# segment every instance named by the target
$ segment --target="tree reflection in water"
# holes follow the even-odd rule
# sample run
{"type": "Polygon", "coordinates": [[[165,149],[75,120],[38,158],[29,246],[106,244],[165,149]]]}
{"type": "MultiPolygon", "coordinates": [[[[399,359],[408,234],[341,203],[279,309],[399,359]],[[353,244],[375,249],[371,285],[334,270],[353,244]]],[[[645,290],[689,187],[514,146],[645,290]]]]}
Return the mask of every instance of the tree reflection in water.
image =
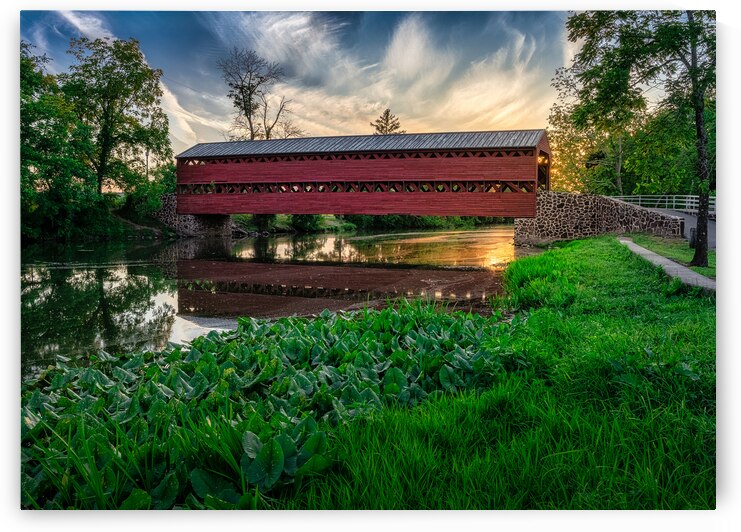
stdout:
{"type": "Polygon", "coordinates": [[[160,349],[166,345],[175,315],[175,307],[167,299],[173,300],[176,290],[176,280],[166,278],[162,268],[153,264],[125,264],[121,257],[105,252],[96,254],[94,263],[76,263],[43,262],[24,265],[21,275],[21,345],[23,374],[32,373],[54,361],[59,355],[72,358],[83,357],[102,349],[113,352],[141,349],[160,349]]]}
{"type": "Polygon", "coordinates": [[[315,262],[341,264],[398,264],[422,266],[501,268],[522,254],[524,250],[516,250],[513,244],[513,227],[509,225],[476,230],[440,231],[423,231],[360,235],[325,234],[319,235],[283,235],[243,239],[234,243],[231,252],[235,258],[259,262],[315,262]]]}

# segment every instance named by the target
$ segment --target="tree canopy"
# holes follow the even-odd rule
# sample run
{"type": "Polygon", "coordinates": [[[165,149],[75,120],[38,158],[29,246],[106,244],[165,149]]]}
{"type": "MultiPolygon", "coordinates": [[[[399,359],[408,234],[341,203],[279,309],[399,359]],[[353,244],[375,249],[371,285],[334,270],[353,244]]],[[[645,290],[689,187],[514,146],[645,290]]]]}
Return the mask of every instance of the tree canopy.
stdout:
{"type": "Polygon", "coordinates": [[[95,194],[95,177],[83,161],[89,156],[93,148],[89,128],[79,120],[72,104],[66,100],[54,77],[46,72],[47,57],[33,54],[31,45],[25,42],[21,44],[20,63],[20,168],[21,190],[21,234],[34,238],[45,232],[67,235],[71,232],[76,219],[95,194]]]}
{"type": "Polygon", "coordinates": [[[67,72],[58,76],[67,99],[73,104],[80,121],[90,129],[93,141],[93,149],[86,160],[97,176],[97,189],[99,194],[106,183],[131,191],[145,176],[150,157],[156,162],[164,162],[172,157],[168,131],[168,119],[161,107],[162,90],[160,84],[161,70],[150,68],[135,39],[124,40],[79,38],[72,40],[69,52],[77,59],[67,72]]]}
{"type": "Polygon", "coordinates": [[[121,222],[113,219],[109,211],[111,206],[102,193],[104,184],[113,185],[128,193],[126,203],[134,211],[148,213],[160,207],[159,194],[174,188],[174,171],[166,116],[159,105],[161,93],[159,82],[161,72],[149,68],[135,41],[95,40],[80,39],[72,41],[70,51],[79,60],[65,73],[54,76],[47,72],[48,57],[33,54],[33,45],[24,41],[20,47],[20,116],[21,235],[26,241],[45,238],[106,237],[125,232],[121,222]]]}

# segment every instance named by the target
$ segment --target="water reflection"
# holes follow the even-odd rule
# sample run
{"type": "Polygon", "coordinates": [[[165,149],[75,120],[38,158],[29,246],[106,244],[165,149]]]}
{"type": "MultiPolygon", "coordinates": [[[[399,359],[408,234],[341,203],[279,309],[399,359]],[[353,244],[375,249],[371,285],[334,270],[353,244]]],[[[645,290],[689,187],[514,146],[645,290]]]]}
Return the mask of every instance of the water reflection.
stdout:
{"type": "Polygon", "coordinates": [[[22,374],[36,373],[59,356],[82,357],[102,349],[112,352],[163,348],[168,341],[185,342],[213,327],[233,328],[237,316],[268,317],[315,314],[326,308],[331,310],[352,309],[403,296],[442,300],[464,309],[474,305],[485,306],[486,299],[499,290],[501,267],[520,254],[512,245],[512,226],[478,231],[421,232],[357,236],[324,235],[299,237],[293,236],[241,240],[195,239],[161,243],[157,242],[75,246],[39,246],[22,250],[21,287],[21,334],[22,374]]]}
{"type": "Polygon", "coordinates": [[[339,264],[351,263],[425,265],[433,266],[501,268],[528,251],[514,248],[512,226],[501,226],[484,230],[462,231],[413,232],[361,236],[328,234],[316,236],[289,235],[272,238],[249,238],[235,243],[233,250],[234,257],[261,262],[325,262],[339,264]]]}
{"type": "Polygon", "coordinates": [[[347,309],[404,297],[414,299],[419,298],[482,306],[492,294],[499,292],[501,281],[501,273],[485,269],[445,269],[370,267],[329,264],[273,264],[233,261],[184,260],[178,262],[178,311],[180,315],[209,316],[224,316],[247,315],[257,317],[270,317],[294,314],[303,315],[317,313],[326,308],[332,310],[347,309]]]}
{"type": "Polygon", "coordinates": [[[155,295],[168,294],[175,295],[175,281],[164,277],[162,270],[152,265],[109,265],[83,264],[72,266],[53,264],[32,264],[23,268],[21,278],[21,345],[23,365],[28,368],[40,368],[58,356],[83,355],[103,349],[127,351],[144,348],[162,349],[169,337],[175,314],[175,306],[169,302],[156,300],[155,295]]]}

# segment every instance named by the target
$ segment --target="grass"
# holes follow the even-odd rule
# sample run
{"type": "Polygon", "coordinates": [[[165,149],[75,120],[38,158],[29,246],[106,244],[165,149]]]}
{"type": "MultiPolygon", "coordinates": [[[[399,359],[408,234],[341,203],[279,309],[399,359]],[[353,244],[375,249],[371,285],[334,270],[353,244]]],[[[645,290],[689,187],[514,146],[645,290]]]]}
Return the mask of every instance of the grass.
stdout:
{"type": "Polygon", "coordinates": [[[706,509],[715,507],[715,299],[669,282],[666,276],[609,237],[576,242],[511,264],[506,273],[507,294],[492,317],[443,311],[422,303],[342,315],[326,312],[314,319],[284,318],[271,323],[243,318],[237,331],[197,338],[190,348],[171,348],[161,353],[103,354],[84,368],[62,363],[22,388],[22,507],[33,508],[500,509],[706,509]]]}
{"type": "Polygon", "coordinates": [[[708,267],[688,266],[694,255],[694,250],[689,247],[687,240],[679,238],[668,238],[645,234],[630,234],[629,237],[637,244],[656,253],[673,260],[688,267],[694,271],[701,274],[714,279],[716,276],[716,250],[708,250],[708,267]]]}
{"type": "Polygon", "coordinates": [[[332,473],[310,482],[296,498],[287,498],[279,508],[364,509],[615,509],[714,508],[713,423],[699,418],[689,419],[679,404],[671,408],[658,408],[649,416],[637,417],[630,408],[607,405],[585,405],[562,397],[542,383],[527,383],[520,377],[509,376],[481,395],[468,394],[433,401],[413,410],[390,409],[366,421],[358,421],[339,430],[336,444],[341,463],[332,473]]]}
{"type": "Polygon", "coordinates": [[[664,275],[608,238],[573,243],[542,255],[516,261],[506,273],[511,299],[528,318],[499,348],[512,353],[508,369],[486,392],[436,398],[414,409],[389,408],[375,414],[368,420],[341,426],[334,432],[341,461],[331,474],[311,480],[298,496],[283,500],[281,508],[368,509],[434,508],[443,509],[660,509],[715,508],[715,301],[698,292],[671,285],[664,275]]]}

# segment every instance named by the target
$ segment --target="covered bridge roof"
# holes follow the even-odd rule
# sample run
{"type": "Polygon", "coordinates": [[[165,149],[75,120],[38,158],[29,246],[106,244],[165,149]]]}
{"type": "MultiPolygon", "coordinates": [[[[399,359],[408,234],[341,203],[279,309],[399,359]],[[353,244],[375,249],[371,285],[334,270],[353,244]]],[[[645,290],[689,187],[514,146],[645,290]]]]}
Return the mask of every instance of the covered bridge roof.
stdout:
{"type": "Polygon", "coordinates": [[[543,129],[529,130],[465,132],[341,136],[300,138],[265,140],[200,143],[179,154],[176,158],[189,158],[266,155],[341,153],[393,151],[469,149],[533,148],[537,146],[545,133],[543,129]]]}

